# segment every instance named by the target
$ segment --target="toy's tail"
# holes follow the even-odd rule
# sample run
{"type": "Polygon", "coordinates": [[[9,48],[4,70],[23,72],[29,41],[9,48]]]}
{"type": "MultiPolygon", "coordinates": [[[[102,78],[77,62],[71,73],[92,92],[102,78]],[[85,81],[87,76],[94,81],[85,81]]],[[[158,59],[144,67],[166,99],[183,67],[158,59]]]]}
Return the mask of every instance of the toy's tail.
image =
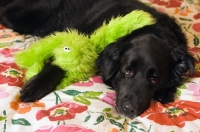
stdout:
{"type": "Polygon", "coordinates": [[[114,42],[115,41],[119,38],[131,33],[133,31],[140,28],[145,26],[154,24],[155,22],[154,18],[148,13],[140,10],[135,10],[128,14],[122,17],[123,16],[119,16],[110,20],[108,24],[105,23],[91,35],[91,39],[92,43],[96,45],[96,50],[98,54],[110,43],[114,42]]]}

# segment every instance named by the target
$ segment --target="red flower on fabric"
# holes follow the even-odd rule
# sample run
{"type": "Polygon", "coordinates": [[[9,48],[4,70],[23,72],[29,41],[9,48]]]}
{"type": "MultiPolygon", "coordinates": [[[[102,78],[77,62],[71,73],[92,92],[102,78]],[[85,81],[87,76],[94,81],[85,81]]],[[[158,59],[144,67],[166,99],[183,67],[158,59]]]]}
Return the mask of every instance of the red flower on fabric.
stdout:
{"type": "Polygon", "coordinates": [[[199,32],[200,32],[200,23],[194,23],[192,27],[194,30],[194,31],[199,32]]]}
{"type": "Polygon", "coordinates": [[[195,64],[195,71],[192,77],[200,77],[200,61],[196,61],[195,64]]]}
{"type": "MultiPolygon", "coordinates": [[[[200,61],[196,61],[195,64],[195,70],[192,76],[193,77],[200,77],[200,61]]],[[[183,74],[183,76],[188,77],[189,77],[189,72],[187,72],[183,74]]]]}
{"type": "Polygon", "coordinates": [[[188,121],[192,121],[200,118],[200,102],[194,102],[179,100],[180,101],[170,103],[168,104],[162,104],[158,102],[154,101],[151,104],[149,109],[144,112],[141,116],[142,117],[147,117],[147,119],[152,120],[157,123],[161,125],[174,126],[178,126],[181,128],[185,126],[185,122],[188,121]]]}
{"type": "Polygon", "coordinates": [[[155,4],[162,5],[166,7],[179,7],[183,1],[184,0],[151,0],[149,1],[155,4]]]}
{"type": "Polygon", "coordinates": [[[200,13],[198,13],[192,17],[195,19],[200,19],[200,13]]]}
{"type": "Polygon", "coordinates": [[[24,77],[23,74],[24,76],[24,71],[23,71],[14,63],[7,63],[3,62],[5,63],[0,63],[0,84],[4,84],[6,83],[11,86],[19,86],[19,87],[23,86],[24,82],[23,81],[24,77]]]}
{"type": "Polygon", "coordinates": [[[5,29],[7,28],[1,24],[0,25],[0,30],[5,29]]]}
{"type": "Polygon", "coordinates": [[[89,108],[86,106],[81,105],[74,103],[65,102],[54,106],[51,108],[47,110],[42,110],[38,111],[36,115],[36,119],[39,120],[43,118],[44,117],[48,117],[50,121],[58,121],[67,120],[75,118],[75,117],[77,113],[81,113],[87,110],[89,108]]]}
{"type": "Polygon", "coordinates": [[[192,56],[195,56],[196,54],[200,54],[200,47],[190,47],[192,48],[189,47],[188,49],[192,56]]]}

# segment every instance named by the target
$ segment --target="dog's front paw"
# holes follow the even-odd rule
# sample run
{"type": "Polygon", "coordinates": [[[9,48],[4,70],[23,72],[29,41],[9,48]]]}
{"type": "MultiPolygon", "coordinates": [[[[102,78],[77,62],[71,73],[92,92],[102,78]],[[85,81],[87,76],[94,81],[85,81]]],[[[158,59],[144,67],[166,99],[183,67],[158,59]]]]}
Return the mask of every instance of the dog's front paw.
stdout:
{"type": "Polygon", "coordinates": [[[65,71],[64,71],[60,68],[56,66],[52,65],[46,65],[39,74],[36,75],[31,78],[24,86],[20,92],[20,97],[21,101],[26,102],[33,102],[40,99],[48,94],[54,90],[64,77],[65,75],[65,71]]]}
{"type": "Polygon", "coordinates": [[[25,88],[21,90],[20,93],[20,97],[19,97],[22,102],[34,102],[42,98],[42,96],[37,93],[38,91],[25,88]]]}
{"type": "Polygon", "coordinates": [[[37,75],[35,76],[28,81],[24,86],[20,92],[20,97],[19,97],[22,102],[34,102],[40,99],[50,93],[55,87],[54,85],[50,85],[50,82],[44,78],[41,78],[37,75]]]}
{"type": "Polygon", "coordinates": [[[163,104],[169,103],[174,101],[174,93],[172,92],[160,91],[156,93],[154,97],[155,100],[162,103],[163,104]]]}
{"type": "Polygon", "coordinates": [[[39,86],[37,86],[33,84],[34,85],[25,85],[20,92],[20,97],[19,97],[22,102],[34,102],[40,99],[46,95],[46,92],[45,94],[43,90],[42,92],[42,88],[39,86]]]}

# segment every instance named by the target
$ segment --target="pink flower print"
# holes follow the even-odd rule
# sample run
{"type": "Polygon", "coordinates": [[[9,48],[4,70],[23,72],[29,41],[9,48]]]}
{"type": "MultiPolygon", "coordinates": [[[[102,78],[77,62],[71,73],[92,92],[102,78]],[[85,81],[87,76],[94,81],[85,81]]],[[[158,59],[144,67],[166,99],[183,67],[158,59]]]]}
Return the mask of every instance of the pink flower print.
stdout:
{"type": "Polygon", "coordinates": [[[116,93],[114,91],[110,92],[112,91],[109,91],[105,93],[107,94],[102,98],[102,102],[103,101],[113,106],[115,106],[116,93]]]}
{"type": "Polygon", "coordinates": [[[9,95],[9,93],[5,92],[6,91],[2,88],[0,88],[0,99],[3,99],[8,97],[9,95]]]}
{"type": "Polygon", "coordinates": [[[43,126],[36,130],[35,132],[94,132],[93,130],[80,126],[76,125],[72,125],[68,124],[66,125],[52,126],[54,125],[43,126]]]}
{"type": "Polygon", "coordinates": [[[90,78],[79,82],[72,84],[75,86],[82,86],[89,87],[94,85],[94,83],[98,83],[103,84],[103,82],[101,78],[102,77],[96,76],[94,76],[90,78]]]}
{"type": "Polygon", "coordinates": [[[5,49],[0,50],[0,54],[4,55],[5,58],[12,57],[12,52],[15,52],[19,50],[15,49],[3,48],[5,49]]]}
{"type": "Polygon", "coordinates": [[[82,86],[89,87],[94,85],[93,81],[89,80],[82,80],[84,81],[77,82],[72,85],[77,86],[82,86]]]}
{"type": "Polygon", "coordinates": [[[55,127],[52,125],[45,125],[47,126],[42,126],[38,128],[35,132],[51,132],[51,130],[55,127]]]}
{"type": "Polygon", "coordinates": [[[101,77],[99,76],[95,76],[93,77],[92,78],[93,82],[97,83],[104,84],[101,77]]]}
{"type": "Polygon", "coordinates": [[[188,90],[193,91],[193,95],[196,100],[200,100],[200,81],[199,84],[193,83],[189,84],[188,86],[188,90]]]}
{"type": "Polygon", "coordinates": [[[157,10],[158,11],[162,13],[165,13],[165,9],[160,7],[158,7],[157,10]]]}

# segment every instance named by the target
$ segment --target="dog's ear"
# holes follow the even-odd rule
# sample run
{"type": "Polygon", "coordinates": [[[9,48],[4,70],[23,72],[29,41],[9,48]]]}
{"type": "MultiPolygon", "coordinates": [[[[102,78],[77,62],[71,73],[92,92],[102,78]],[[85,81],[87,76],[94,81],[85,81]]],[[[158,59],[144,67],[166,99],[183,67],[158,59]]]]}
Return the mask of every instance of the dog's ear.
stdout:
{"type": "Polygon", "coordinates": [[[121,51],[122,51],[121,49],[120,42],[115,42],[110,44],[100,53],[100,54],[96,61],[96,64],[99,70],[99,73],[98,73],[102,78],[105,83],[110,85],[110,80],[115,74],[119,69],[120,68],[121,54],[122,54],[121,51]]]}
{"type": "Polygon", "coordinates": [[[187,49],[182,46],[178,46],[180,47],[175,48],[171,53],[173,60],[173,66],[171,74],[171,78],[173,78],[174,83],[178,83],[182,81],[182,77],[184,73],[189,72],[189,76],[192,76],[194,72],[194,59],[187,51],[187,49]]]}

